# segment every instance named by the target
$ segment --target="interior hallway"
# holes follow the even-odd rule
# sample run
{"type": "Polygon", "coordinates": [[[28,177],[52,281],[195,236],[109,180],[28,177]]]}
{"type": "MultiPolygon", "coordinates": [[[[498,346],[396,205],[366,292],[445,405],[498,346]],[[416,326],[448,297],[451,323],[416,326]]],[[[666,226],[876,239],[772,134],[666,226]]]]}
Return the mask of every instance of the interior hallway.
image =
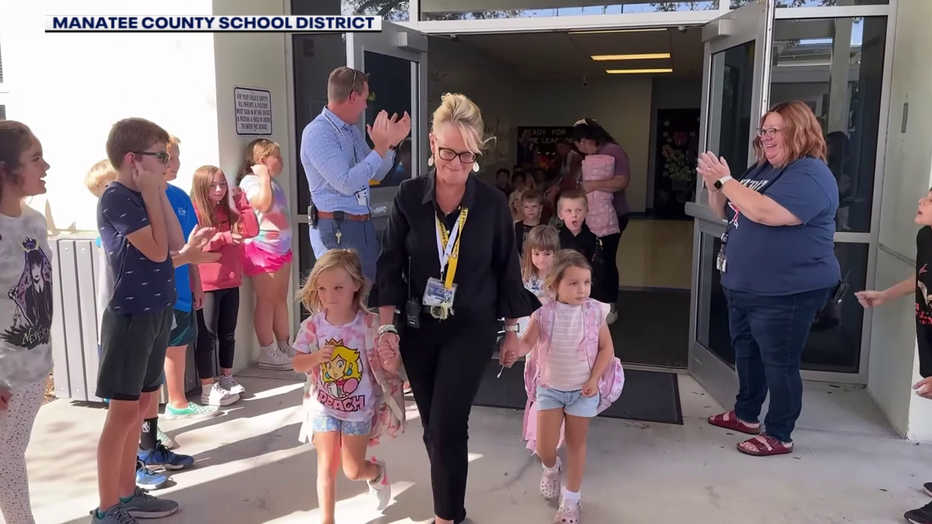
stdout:
{"type": "Polygon", "coordinates": [[[640,218],[632,218],[621,238],[617,255],[621,288],[643,289],[655,288],[690,289],[692,277],[693,220],[656,220],[640,218]]]}
{"type": "MultiPolygon", "coordinates": [[[[706,425],[705,417],[722,409],[687,375],[681,375],[680,386],[685,423],[681,426],[597,418],[591,426],[588,468],[584,489],[584,520],[589,524],[688,522],[695,524],[804,524],[851,522],[861,524],[899,523],[903,512],[928,502],[921,483],[932,480],[932,454],[929,447],[897,439],[863,389],[808,384],[795,455],[762,459],[742,455],[733,450],[740,437],[706,425]]],[[[297,374],[250,369],[237,377],[252,395],[216,419],[182,424],[165,422],[165,429],[182,444],[178,451],[196,455],[196,469],[174,474],[175,487],[157,492],[179,500],[183,509],[164,523],[200,522],[259,523],[316,522],[315,453],[311,446],[298,444],[301,386],[297,374]]],[[[88,511],[96,505],[95,446],[106,411],[98,407],[80,407],[59,399],[41,409],[27,456],[37,522],[85,524],[88,511]]],[[[539,465],[524,449],[520,437],[522,414],[518,411],[476,407],[471,420],[471,472],[467,502],[472,524],[551,523],[553,511],[538,495],[539,465]]],[[[431,522],[428,468],[415,409],[409,404],[409,429],[404,435],[369,452],[387,458],[396,501],[382,517],[364,508],[365,484],[338,480],[338,513],[340,523],[403,524],[431,522]]]]}

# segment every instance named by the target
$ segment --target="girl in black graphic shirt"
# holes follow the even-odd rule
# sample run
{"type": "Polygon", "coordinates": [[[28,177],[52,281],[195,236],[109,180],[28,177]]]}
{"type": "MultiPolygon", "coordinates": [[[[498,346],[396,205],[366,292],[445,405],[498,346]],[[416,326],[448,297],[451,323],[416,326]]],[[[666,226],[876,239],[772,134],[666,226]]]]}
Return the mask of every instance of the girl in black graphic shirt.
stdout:
{"type": "MultiPolygon", "coordinates": [[[[924,378],[912,386],[918,396],[932,400],[932,272],[932,206],[932,189],[931,191],[920,199],[915,219],[916,223],[923,226],[917,234],[916,272],[910,277],[883,291],[862,291],[855,294],[862,306],[866,308],[879,306],[895,298],[915,293],[917,342],[920,365],[920,375],[924,378]]],[[[906,513],[904,518],[915,524],[932,524],[932,502],[923,507],[906,513]]],[[[927,493],[932,493],[932,482],[924,484],[924,488],[927,493]]]]}

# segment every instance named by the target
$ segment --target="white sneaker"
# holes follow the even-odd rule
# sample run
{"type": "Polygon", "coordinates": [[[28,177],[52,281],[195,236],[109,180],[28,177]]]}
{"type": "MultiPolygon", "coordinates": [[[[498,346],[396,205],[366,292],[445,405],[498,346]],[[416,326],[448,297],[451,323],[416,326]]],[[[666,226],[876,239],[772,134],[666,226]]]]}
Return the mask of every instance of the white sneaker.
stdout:
{"type": "Polygon", "coordinates": [[[613,304],[612,303],[610,311],[606,317],[606,323],[610,325],[614,323],[617,319],[618,318],[618,314],[616,308],[617,307],[613,304]]]}
{"type": "Polygon", "coordinates": [[[219,380],[220,386],[224,389],[234,394],[241,395],[245,393],[245,388],[241,385],[234,379],[232,375],[220,375],[219,380]]]}
{"type": "Polygon", "coordinates": [[[227,406],[239,400],[239,395],[231,392],[223,388],[220,383],[214,381],[209,388],[202,388],[201,400],[202,404],[212,406],[227,406]]]}
{"type": "Polygon", "coordinates": [[[388,507],[391,499],[391,486],[387,475],[387,471],[384,462],[372,457],[370,460],[380,468],[380,476],[374,481],[368,481],[368,485],[371,497],[377,501],[377,510],[381,511],[388,507]]]}
{"type": "Polygon", "coordinates": [[[270,345],[262,348],[262,352],[257,365],[259,369],[284,371],[292,369],[291,359],[274,345],[270,345]]]}
{"type": "Polygon", "coordinates": [[[290,358],[294,358],[296,352],[292,346],[287,342],[278,342],[278,349],[290,358]]]}

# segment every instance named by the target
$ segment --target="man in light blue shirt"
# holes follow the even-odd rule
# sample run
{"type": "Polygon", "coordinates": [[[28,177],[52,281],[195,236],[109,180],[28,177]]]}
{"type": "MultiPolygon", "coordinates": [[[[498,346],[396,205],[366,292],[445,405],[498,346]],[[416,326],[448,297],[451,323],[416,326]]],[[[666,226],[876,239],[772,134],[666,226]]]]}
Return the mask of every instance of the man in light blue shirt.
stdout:
{"type": "Polygon", "coordinates": [[[316,257],[320,258],[328,249],[355,248],[361,256],[365,276],[370,282],[374,280],[376,260],[379,254],[379,244],[370,215],[370,180],[381,181],[388,174],[394,162],[394,148],[410,134],[410,116],[406,113],[399,119],[382,111],[368,128],[368,133],[374,147],[370,149],[357,123],[366,109],[369,95],[368,77],[365,73],[346,67],[339,67],[330,74],[328,85],[328,106],[303,130],[300,156],[307,178],[313,204],[316,209],[317,226],[310,229],[310,239],[316,257]]]}

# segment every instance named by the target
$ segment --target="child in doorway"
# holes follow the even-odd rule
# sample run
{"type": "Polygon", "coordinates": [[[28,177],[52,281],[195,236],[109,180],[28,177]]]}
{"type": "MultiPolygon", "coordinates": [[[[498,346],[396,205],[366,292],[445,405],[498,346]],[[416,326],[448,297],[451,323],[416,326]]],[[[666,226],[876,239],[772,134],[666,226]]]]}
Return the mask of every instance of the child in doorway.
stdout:
{"type": "MultiPolygon", "coordinates": [[[[97,248],[98,281],[97,310],[101,313],[108,307],[113,284],[112,272],[109,267],[106,252],[102,249],[101,238],[99,235],[95,241],[97,248]]],[[[110,183],[116,179],[117,173],[109,159],[103,159],[92,166],[85,177],[85,185],[94,196],[99,199],[110,183]]],[[[136,483],[140,488],[148,490],[156,490],[165,486],[168,481],[168,477],[147,467],[142,461],[137,460],[136,471],[136,483]]],[[[176,447],[176,443],[156,426],[157,438],[168,449],[176,447]]],[[[99,314],[97,330],[98,334],[98,356],[101,352],[100,339],[102,315],[99,314]]],[[[103,399],[106,404],[109,399],[103,399]]]]}
{"type": "Polygon", "coordinates": [[[525,367],[525,385],[528,395],[524,432],[529,448],[536,451],[544,468],[539,490],[548,501],[561,495],[560,486],[562,467],[557,451],[563,432],[567,446],[567,473],[560,504],[554,523],[578,524],[580,520],[580,490],[585,464],[588,426],[591,419],[606,409],[620,396],[624,381],[622,365],[614,355],[614,346],[605,318],[608,312],[607,306],[589,298],[592,270],[587,260],[575,250],[560,250],[554,259],[544,287],[557,298],[533,313],[526,332],[522,337],[520,352],[502,352],[501,364],[509,367],[521,357],[528,355],[525,367]]]}
{"type": "Polygon", "coordinates": [[[42,403],[52,365],[50,334],[53,301],[51,251],[48,244],[46,220],[40,212],[23,205],[24,198],[46,193],[45,175],[50,166],[44,159],[41,144],[26,125],[15,121],[0,121],[0,292],[0,375],[0,510],[6,522],[12,524],[35,524],[31,506],[25,456],[35,419],[42,403]]]}
{"type": "Polygon", "coordinates": [[[201,402],[212,405],[231,403],[234,394],[237,398],[246,391],[232,376],[235,346],[235,333],[239,308],[239,288],[242,282],[243,241],[256,236],[259,230],[258,221],[244,193],[236,187],[232,193],[228,189],[226,176],[220,168],[208,165],[199,168],[194,172],[191,196],[201,226],[215,228],[217,232],[204,249],[221,255],[219,261],[200,265],[201,283],[205,291],[203,307],[197,311],[198,335],[195,358],[202,389],[201,402]],[[221,374],[218,381],[214,379],[214,351],[217,347],[221,374]]]}
{"type": "Polygon", "coordinates": [[[521,220],[515,223],[515,238],[519,255],[523,257],[524,251],[524,243],[531,229],[541,224],[541,214],[543,202],[543,196],[538,192],[534,190],[528,190],[522,194],[520,207],[521,215],[521,220]]]}
{"type": "Polygon", "coordinates": [[[291,243],[292,239],[291,216],[287,206],[287,196],[282,187],[275,179],[284,170],[279,144],[267,139],[257,139],[247,144],[244,165],[237,179],[258,219],[259,232],[256,237],[245,240],[243,271],[246,275],[252,278],[255,295],[254,318],[254,327],[261,351],[258,367],[262,369],[279,370],[290,370],[294,351],[290,344],[290,322],[287,303],[289,294],[292,257],[291,243]]]}
{"type": "MultiPolygon", "coordinates": [[[[554,254],[561,249],[557,230],[550,226],[540,225],[531,229],[524,244],[524,251],[521,263],[522,279],[526,288],[537,296],[543,304],[547,300],[544,286],[544,282],[551,268],[554,254]]],[[[518,337],[523,334],[530,320],[530,317],[524,317],[518,320],[518,337]]]]}
{"type": "Polygon", "coordinates": [[[323,524],[332,524],[334,520],[336,475],[342,455],[343,471],[349,480],[366,480],[380,512],[389,505],[391,490],[384,462],[376,460],[366,461],[368,445],[375,445],[382,435],[394,436],[405,428],[401,378],[397,375],[401,362],[397,351],[379,352],[379,317],[365,308],[366,292],[361,260],[355,250],[331,249],[317,261],[298,297],[311,316],[302,323],[294,344],[296,355],[293,360],[293,369],[308,376],[304,391],[304,402],[308,413],[299,437],[302,442],[311,439],[318,453],[317,489],[323,524]]]}
{"type": "Polygon", "coordinates": [[[561,249],[572,249],[582,254],[593,269],[594,278],[592,284],[592,295],[594,299],[608,303],[604,298],[605,293],[600,287],[598,276],[602,274],[603,255],[601,241],[589,228],[586,222],[588,211],[588,203],[585,194],[579,190],[573,190],[562,193],[557,201],[558,214],[562,224],[560,230],[561,249]]]}
{"type": "Polygon", "coordinates": [[[185,244],[179,225],[166,195],[165,175],[171,158],[166,148],[170,135],[157,125],[144,119],[132,118],[119,121],[112,127],[106,146],[108,157],[118,174],[102,194],[98,206],[98,227],[113,275],[111,297],[101,324],[101,349],[96,396],[110,399],[106,420],[98,444],[97,458],[99,505],[92,513],[92,524],[135,524],[135,518],[160,518],[176,513],[178,503],[151,496],[135,485],[139,429],[161,387],[165,355],[169,340],[176,292],[170,250],[180,250],[185,244]]]}
{"type": "MultiPolygon", "coordinates": [[[[932,265],[932,189],[919,200],[915,222],[921,226],[917,234],[916,271],[912,276],[883,291],[862,291],[855,294],[862,307],[866,308],[879,306],[893,299],[911,294],[915,296],[917,346],[920,366],[919,372],[922,379],[912,386],[918,396],[932,400],[932,276],[929,272],[932,265]]],[[[905,514],[905,519],[914,524],[932,524],[932,502],[918,509],[911,510],[905,514]]],[[[932,495],[932,481],[923,485],[926,493],[932,495]]]]}

